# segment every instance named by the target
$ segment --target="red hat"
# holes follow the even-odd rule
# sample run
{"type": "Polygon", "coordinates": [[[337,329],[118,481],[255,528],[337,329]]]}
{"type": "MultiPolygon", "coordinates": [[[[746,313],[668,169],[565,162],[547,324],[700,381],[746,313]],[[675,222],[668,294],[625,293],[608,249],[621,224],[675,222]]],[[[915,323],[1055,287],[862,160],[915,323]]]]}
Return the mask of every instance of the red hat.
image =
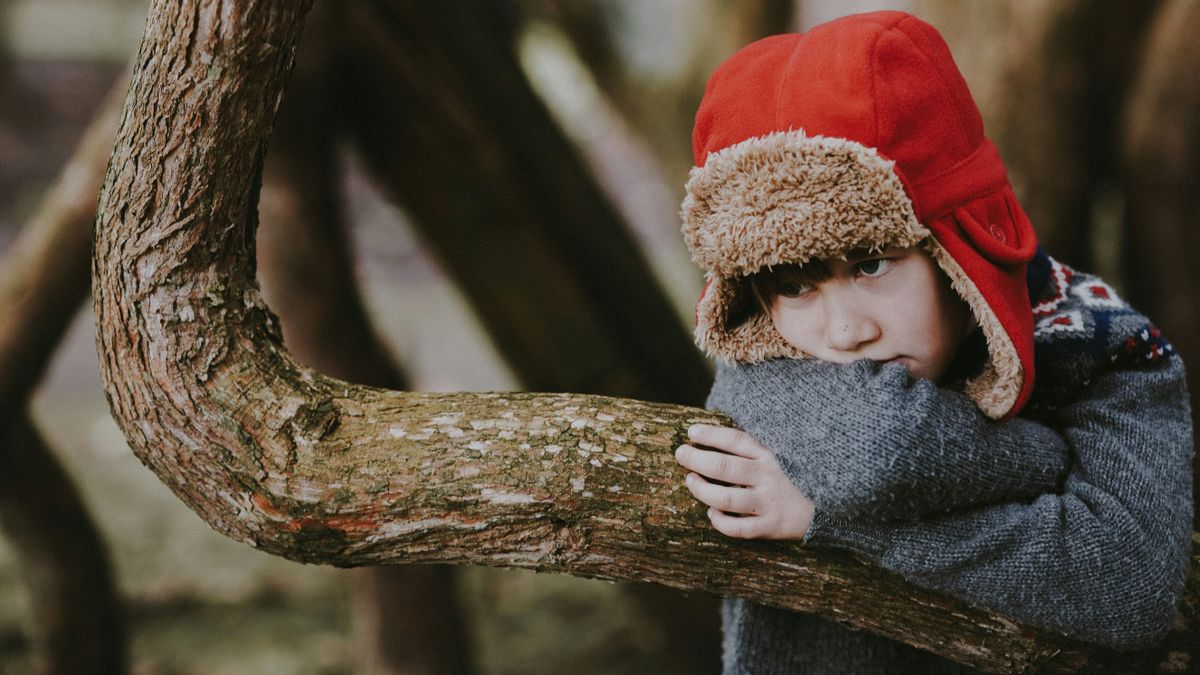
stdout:
{"type": "Polygon", "coordinates": [[[989,355],[983,371],[964,389],[986,415],[995,419],[1015,416],[1028,398],[1033,386],[1033,323],[1024,270],[1036,251],[1036,236],[1008,181],[1006,170],[993,144],[984,136],[981,117],[942,37],[931,25],[903,12],[884,11],[844,17],[803,33],[772,36],[745,47],[722,64],[711,77],[696,116],[693,140],[695,159],[682,208],[684,236],[696,262],[706,270],[707,283],[697,307],[696,341],[711,356],[744,362],[805,355],[784,341],[764,313],[747,311],[753,306],[745,278],[763,267],[837,257],[852,249],[924,244],[974,314],[986,338],[989,355]]]}

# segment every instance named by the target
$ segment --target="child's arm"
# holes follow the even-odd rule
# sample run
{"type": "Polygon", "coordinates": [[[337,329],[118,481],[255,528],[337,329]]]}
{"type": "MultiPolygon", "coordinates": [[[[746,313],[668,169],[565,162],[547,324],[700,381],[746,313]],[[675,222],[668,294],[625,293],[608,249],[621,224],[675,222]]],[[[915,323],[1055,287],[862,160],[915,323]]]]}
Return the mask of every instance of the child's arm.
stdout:
{"type": "Polygon", "coordinates": [[[857,551],[920,585],[941,590],[1022,621],[1061,631],[1075,637],[1124,649],[1150,645],[1169,629],[1186,579],[1190,545],[1192,433],[1183,366],[1176,356],[1151,369],[1107,372],[1096,377],[1082,399],[1059,410],[1052,421],[1060,427],[1075,457],[1061,493],[1045,493],[1030,503],[1014,502],[898,525],[825,518],[818,508],[809,538],[811,544],[843,547],[857,551]]]}
{"type": "Polygon", "coordinates": [[[746,432],[777,453],[779,464],[801,492],[811,498],[821,516],[858,517],[876,520],[909,520],[931,513],[983,504],[1035,498],[1045,492],[1058,490],[1070,460],[1066,439],[1053,429],[1021,418],[999,423],[988,420],[967,397],[910,377],[902,365],[881,366],[864,360],[843,366],[807,359],[771,361],[755,365],[721,365],[707,406],[727,412],[746,432]]]}

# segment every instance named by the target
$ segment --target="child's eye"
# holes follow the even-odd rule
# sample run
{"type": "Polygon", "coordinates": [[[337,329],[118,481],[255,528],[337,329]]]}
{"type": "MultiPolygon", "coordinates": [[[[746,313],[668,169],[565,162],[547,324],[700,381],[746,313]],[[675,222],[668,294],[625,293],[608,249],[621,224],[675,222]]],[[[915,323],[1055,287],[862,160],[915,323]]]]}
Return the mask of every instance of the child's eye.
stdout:
{"type": "Polygon", "coordinates": [[[784,282],[779,289],[779,294],[785,297],[798,297],[807,293],[811,290],[811,286],[795,282],[784,282]]]}
{"type": "Polygon", "coordinates": [[[876,277],[880,276],[887,271],[891,264],[891,261],[885,258],[877,258],[862,261],[856,264],[856,271],[860,274],[867,277],[876,277]]]}

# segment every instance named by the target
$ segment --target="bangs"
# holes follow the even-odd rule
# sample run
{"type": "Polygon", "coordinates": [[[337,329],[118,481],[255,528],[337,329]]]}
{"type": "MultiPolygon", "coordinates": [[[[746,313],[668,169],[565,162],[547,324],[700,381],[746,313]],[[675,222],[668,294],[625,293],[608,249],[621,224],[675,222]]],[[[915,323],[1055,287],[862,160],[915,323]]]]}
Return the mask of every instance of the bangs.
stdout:
{"type": "Polygon", "coordinates": [[[831,272],[825,261],[815,260],[802,265],[798,264],[779,265],[772,268],[764,268],[746,278],[759,310],[769,313],[771,305],[777,296],[791,294],[798,288],[806,286],[815,286],[830,278],[831,272]]]}
{"type": "Polygon", "coordinates": [[[763,269],[749,277],[750,282],[760,296],[768,300],[790,288],[816,285],[828,279],[831,275],[829,268],[823,261],[812,261],[804,265],[794,264],[782,265],[763,269]]]}
{"type": "MultiPolygon", "coordinates": [[[[823,260],[812,260],[803,264],[788,264],[765,268],[747,277],[749,287],[761,310],[769,313],[771,305],[777,296],[794,294],[797,288],[819,285],[833,276],[829,265],[823,260]]],[[[843,259],[856,260],[870,258],[883,252],[876,248],[858,247],[846,252],[843,259]]]]}

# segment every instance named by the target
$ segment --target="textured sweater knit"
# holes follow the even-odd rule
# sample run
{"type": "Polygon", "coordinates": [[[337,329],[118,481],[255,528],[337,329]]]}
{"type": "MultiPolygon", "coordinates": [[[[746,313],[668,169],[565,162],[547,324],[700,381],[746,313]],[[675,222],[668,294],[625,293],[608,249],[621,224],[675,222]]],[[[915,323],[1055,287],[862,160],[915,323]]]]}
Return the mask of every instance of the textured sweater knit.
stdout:
{"type": "MultiPolygon", "coordinates": [[[[1041,254],[1029,267],[1035,321],[1037,387],[1022,416],[1003,422],[990,421],[961,393],[910,377],[904,367],[862,361],[842,366],[809,359],[769,361],[758,365],[721,365],[708,402],[774,451],[791,480],[814,501],[816,511],[806,545],[850,549],[924,587],[944,591],[989,610],[1082,640],[1124,649],[1150,645],[1169,629],[1186,579],[1190,541],[1192,429],[1182,362],[1155,328],[1097,278],[1073,271],[1041,254]]],[[[812,615],[796,613],[734,598],[723,604],[725,673],[932,673],[973,671],[937,656],[812,615]]]]}

